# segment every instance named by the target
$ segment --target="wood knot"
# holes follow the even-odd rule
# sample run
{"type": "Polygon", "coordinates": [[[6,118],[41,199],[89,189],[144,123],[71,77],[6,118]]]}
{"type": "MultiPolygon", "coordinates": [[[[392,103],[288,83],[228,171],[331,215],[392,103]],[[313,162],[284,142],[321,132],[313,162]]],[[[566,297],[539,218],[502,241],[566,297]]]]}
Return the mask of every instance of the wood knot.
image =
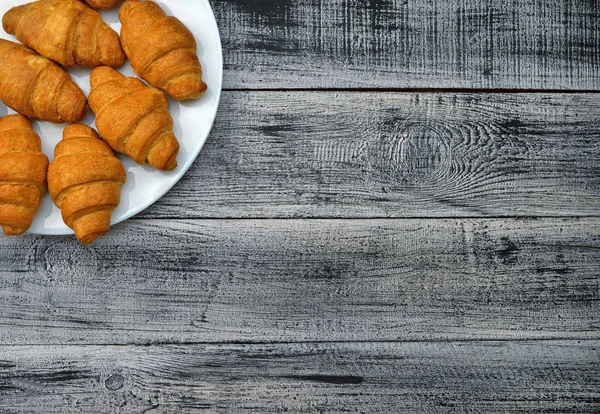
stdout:
{"type": "Polygon", "coordinates": [[[94,272],[98,267],[98,258],[94,250],[88,247],[82,245],[73,240],[64,240],[52,244],[44,250],[42,263],[44,267],[42,271],[50,281],[71,281],[79,279],[86,275],[94,272]]]}
{"type": "Polygon", "coordinates": [[[419,124],[407,125],[400,138],[398,158],[401,166],[405,168],[407,172],[419,174],[419,175],[432,173],[438,170],[447,163],[449,156],[449,152],[447,143],[448,139],[443,136],[443,131],[437,128],[431,126],[419,124]]]}
{"type": "Polygon", "coordinates": [[[439,124],[419,123],[399,123],[387,127],[386,133],[382,135],[381,142],[383,153],[381,168],[383,172],[393,176],[398,180],[414,184],[426,181],[437,181],[445,178],[452,163],[450,144],[452,133],[439,124]]]}
{"type": "Polygon", "coordinates": [[[114,374],[110,376],[105,380],[105,386],[108,390],[115,391],[119,390],[119,389],[123,388],[125,380],[121,375],[117,374],[114,374]]]}

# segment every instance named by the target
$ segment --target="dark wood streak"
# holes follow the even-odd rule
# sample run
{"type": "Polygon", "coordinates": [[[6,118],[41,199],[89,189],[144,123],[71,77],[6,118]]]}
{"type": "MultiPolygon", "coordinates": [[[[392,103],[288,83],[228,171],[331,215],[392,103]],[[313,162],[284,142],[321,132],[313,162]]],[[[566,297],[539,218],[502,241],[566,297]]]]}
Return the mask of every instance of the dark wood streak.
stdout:
{"type": "Polygon", "coordinates": [[[11,239],[0,237],[0,412],[88,413],[297,412],[427,412],[597,413],[600,402],[600,127],[598,119],[600,80],[600,8],[598,0],[212,0],[223,38],[226,90],[215,129],[196,164],[169,194],[137,218],[116,227],[91,247],[80,246],[73,238],[27,236],[11,239]]]}
{"type": "Polygon", "coordinates": [[[596,218],[575,219],[333,220],[131,220],[115,228],[89,248],[83,248],[72,238],[46,237],[0,238],[0,343],[5,344],[88,344],[225,342],[441,340],[598,338],[600,278],[600,221],[596,218]]]}
{"type": "Polygon", "coordinates": [[[505,1],[487,0],[386,0],[370,1],[348,0],[323,1],[319,0],[258,1],[238,0],[213,0],[212,4],[222,33],[226,74],[224,87],[257,89],[294,87],[325,88],[356,87],[459,88],[600,89],[600,43],[597,36],[600,31],[600,10],[596,0],[560,0],[546,1],[522,0],[505,1]]]}
{"type": "Polygon", "coordinates": [[[326,343],[247,345],[200,345],[139,347],[91,346],[0,347],[0,353],[11,362],[11,368],[0,372],[0,395],[3,413],[29,412],[43,405],[45,413],[86,412],[120,413],[129,412],[192,413],[201,409],[219,412],[420,412],[438,413],[465,410],[476,412],[530,412],[593,413],[600,402],[599,358],[600,342],[594,341],[557,341],[482,343],[326,343]],[[91,374],[72,378],[53,378],[53,372],[82,371],[91,374]],[[119,377],[119,388],[113,387],[111,378],[119,377]]]}
{"type": "Polygon", "coordinates": [[[319,375],[294,375],[281,377],[284,379],[289,379],[303,381],[308,381],[321,383],[342,385],[345,384],[362,384],[365,380],[362,376],[342,375],[333,375],[321,374],[319,375]]]}
{"type": "Polygon", "coordinates": [[[600,126],[598,116],[600,96],[585,94],[427,94],[293,92],[225,93],[216,126],[199,158],[180,183],[166,196],[140,216],[146,218],[268,218],[311,217],[324,218],[499,216],[600,216],[600,126]]]}

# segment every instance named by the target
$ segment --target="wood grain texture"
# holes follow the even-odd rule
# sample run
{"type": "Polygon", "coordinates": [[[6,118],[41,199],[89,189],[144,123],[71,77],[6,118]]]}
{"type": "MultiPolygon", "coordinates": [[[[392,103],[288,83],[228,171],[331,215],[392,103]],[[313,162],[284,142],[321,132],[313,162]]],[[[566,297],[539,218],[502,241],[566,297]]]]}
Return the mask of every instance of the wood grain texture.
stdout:
{"type": "Polygon", "coordinates": [[[211,0],[223,37],[226,88],[216,126],[198,160],[176,188],[137,218],[117,226],[91,247],[81,246],[73,238],[30,236],[0,240],[0,413],[86,413],[299,412],[376,412],[597,413],[600,401],[600,96],[587,92],[600,90],[600,0],[287,0],[211,0]],[[503,89],[530,93],[472,93],[503,89]],[[416,93],[419,88],[441,93],[416,93]]]}
{"type": "Polygon", "coordinates": [[[163,220],[134,220],[118,226],[88,249],[69,238],[49,237],[1,238],[0,245],[0,344],[92,344],[230,342],[528,339],[600,339],[600,219],[586,219],[488,220],[163,220]]]}
{"type": "Polygon", "coordinates": [[[177,186],[140,217],[147,218],[318,218],[539,216],[600,216],[600,96],[591,94],[493,94],[273,92],[224,93],[216,126],[199,158],[177,186]]]}
{"type": "Polygon", "coordinates": [[[554,412],[567,413],[596,413],[600,400],[600,341],[553,341],[529,343],[341,343],[313,344],[153,346],[149,347],[74,347],[0,347],[0,397],[3,413],[14,414],[34,411],[44,406],[44,413],[195,413],[200,411],[269,413],[380,412],[431,413],[469,412],[506,413],[554,412]]]}
{"type": "Polygon", "coordinates": [[[212,0],[213,6],[223,38],[226,88],[468,88],[551,89],[600,89],[600,6],[597,0],[511,0],[507,1],[485,0],[292,0],[284,1],[212,0]]]}

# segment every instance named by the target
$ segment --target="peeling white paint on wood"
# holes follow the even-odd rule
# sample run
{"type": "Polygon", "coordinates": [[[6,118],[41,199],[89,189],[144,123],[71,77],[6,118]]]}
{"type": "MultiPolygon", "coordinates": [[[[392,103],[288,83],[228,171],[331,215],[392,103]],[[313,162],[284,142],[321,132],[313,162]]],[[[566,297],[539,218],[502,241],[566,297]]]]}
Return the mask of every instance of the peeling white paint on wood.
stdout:
{"type": "Polygon", "coordinates": [[[600,89],[600,9],[597,0],[553,0],[549,1],[521,0],[502,1],[492,0],[335,0],[329,1],[313,0],[263,1],[216,0],[212,2],[222,33],[226,73],[225,88],[470,88],[541,89],[600,89]]]}
{"type": "Polygon", "coordinates": [[[0,347],[0,395],[3,413],[9,414],[35,411],[43,407],[44,413],[190,413],[200,411],[266,413],[295,412],[416,412],[441,413],[461,411],[495,413],[556,412],[594,413],[600,400],[599,354],[600,342],[594,341],[491,342],[397,343],[317,343],[157,346],[86,346],[0,347]]]}
{"type": "Polygon", "coordinates": [[[329,217],[360,218],[381,217],[600,216],[600,96],[592,94],[360,93],[302,92],[252,92],[225,92],[216,126],[199,158],[180,183],[153,207],[140,216],[148,218],[260,218],[329,217]]]}
{"type": "Polygon", "coordinates": [[[91,247],[80,246],[73,238],[45,237],[0,238],[0,412],[89,413],[292,412],[559,412],[596,413],[600,404],[599,360],[600,318],[600,99],[589,90],[600,90],[600,6],[597,0],[372,0],[292,0],[288,1],[212,0],[223,38],[226,88],[216,126],[197,163],[169,194],[137,218],[117,226],[91,247]],[[363,93],[352,88],[379,88],[381,92],[363,93]]]}
{"type": "Polygon", "coordinates": [[[600,318],[600,219],[588,219],[324,220],[133,220],[118,226],[89,248],[80,246],[73,238],[33,237],[0,240],[0,343],[5,344],[115,344],[132,343],[343,341],[530,339],[542,338],[573,339],[598,338],[600,318]]]}

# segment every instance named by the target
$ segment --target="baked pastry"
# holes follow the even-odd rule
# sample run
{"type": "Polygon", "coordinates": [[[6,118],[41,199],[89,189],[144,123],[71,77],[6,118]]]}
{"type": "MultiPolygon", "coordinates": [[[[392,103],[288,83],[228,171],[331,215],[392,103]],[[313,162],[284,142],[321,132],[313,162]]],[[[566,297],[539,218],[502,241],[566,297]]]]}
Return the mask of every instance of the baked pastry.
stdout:
{"type": "Polygon", "coordinates": [[[47,188],[46,177],[47,177],[48,159],[46,155],[41,152],[41,142],[39,136],[33,130],[30,122],[26,117],[16,114],[0,118],[0,221],[5,235],[10,236],[20,235],[28,230],[32,223],[47,188]]]}
{"type": "Polygon", "coordinates": [[[40,0],[14,7],[4,14],[2,21],[4,30],[10,34],[14,34],[19,41],[40,54],[66,67],[77,66],[97,67],[103,65],[118,67],[124,64],[125,56],[122,50],[118,34],[105,23],[99,13],[77,0],[40,0]]]}
{"type": "Polygon", "coordinates": [[[176,168],[179,149],[179,144],[173,132],[173,120],[168,109],[168,100],[160,90],[147,85],[137,78],[127,77],[109,67],[104,66],[93,70],[90,77],[91,91],[88,99],[90,107],[96,115],[96,126],[101,136],[115,151],[129,155],[137,164],[149,164],[160,170],[169,171],[176,168]]]}
{"type": "Polygon", "coordinates": [[[136,74],[155,87],[163,90],[172,98],[176,100],[185,100],[197,98],[203,95],[207,89],[207,85],[202,81],[202,69],[197,54],[197,45],[193,35],[182,22],[172,16],[168,16],[154,1],[126,0],[120,8],[119,15],[122,26],[120,34],[123,50],[131,62],[132,67],[136,74]]]}
{"type": "Polygon", "coordinates": [[[0,99],[9,107],[23,115],[56,123],[71,122],[76,122],[82,119],[85,114],[86,98],[84,93],[71,79],[68,73],[56,64],[22,45],[0,38],[0,99]]]}
{"type": "Polygon", "coordinates": [[[56,145],[54,153],[55,159],[51,162],[48,171],[48,189],[53,202],[61,211],[65,224],[74,231],[78,240],[84,244],[89,244],[105,233],[110,229],[111,213],[120,204],[121,188],[126,181],[126,173],[122,164],[107,144],[100,140],[95,130],[87,126],[78,124],[73,124],[66,127],[63,132],[63,139],[56,145]]]}
{"type": "Polygon", "coordinates": [[[107,9],[114,6],[115,5],[121,1],[122,0],[84,0],[92,7],[98,9],[107,9]]]}

